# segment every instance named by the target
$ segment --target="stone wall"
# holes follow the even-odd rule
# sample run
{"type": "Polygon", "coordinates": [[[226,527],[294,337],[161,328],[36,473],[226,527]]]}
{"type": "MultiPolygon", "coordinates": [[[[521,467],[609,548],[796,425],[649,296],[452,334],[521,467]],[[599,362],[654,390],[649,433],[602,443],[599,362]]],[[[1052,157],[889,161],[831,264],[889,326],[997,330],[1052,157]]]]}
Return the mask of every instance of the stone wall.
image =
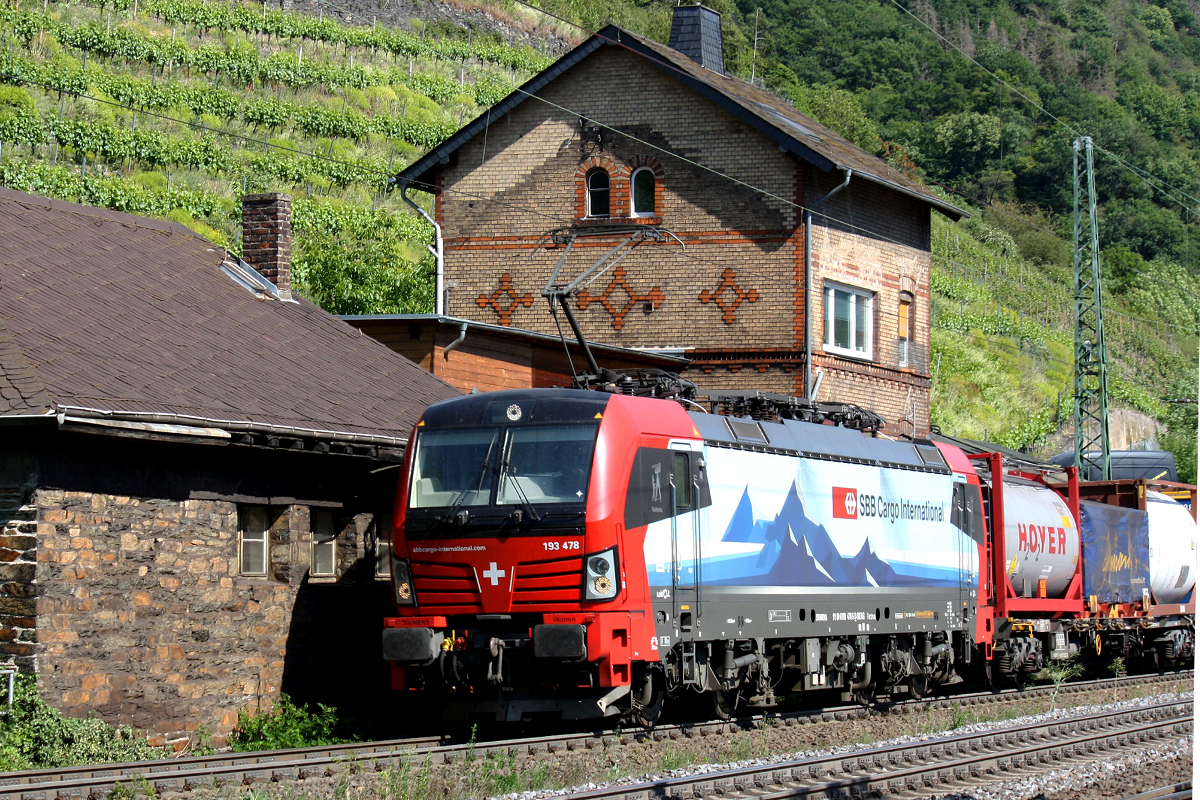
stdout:
{"type": "MultiPolygon", "coordinates": [[[[236,724],[238,711],[268,709],[286,681],[290,659],[301,657],[289,647],[293,613],[302,595],[324,589],[307,578],[311,540],[309,507],[296,505],[272,509],[269,579],[238,576],[238,503],[210,500],[177,501],[43,489],[34,493],[37,516],[37,596],[39,682],[44,699],[65,712],[79,715],[95,711],[108,721],[150,731],[154,740],[170,741],[195,734],[200,724],[222,736],[236,724]]],[[[362,557],[358,520],[350,520],[337,539],[343,573],[362,557]]]]}
{"type": "Polygon", "coordinates": [[[380,462],[339,456],[297,455],[251,448],[193,446],[15,429],[0,458],[0,554],[0,659],[37,675],[41,697],[65,713],[78,716],[95,713],[108,722],[146,730],[155,742],[180,744],[203,726],[220,740],[235,726],[239,712],[268,710],[284,691],[299,702],[333,704],[345,718],[367,719],[379,714],[386,683],[379,647],[380,619],[390,610],[387,582],[374,579],[374,516],[390,512],[396,470],[378,473],[380,462]],[[250,505],[269,509],[269,566],[266,577],[248,577],[239,573],[239,513],[250,505]],[[310,575],[313,517],[315,511],[332,513],[336,534],[336,574],[325,578],[310,575]]]}
{"type": "Polygon", "coordinates": [[[35,581],[37,565],[37,506],[30,501],[30,489],[22,486],[0,487],[0,611],[0,659],[7,663],[15,663],[24,673],[36,672],[37,608],[35,581]]]}

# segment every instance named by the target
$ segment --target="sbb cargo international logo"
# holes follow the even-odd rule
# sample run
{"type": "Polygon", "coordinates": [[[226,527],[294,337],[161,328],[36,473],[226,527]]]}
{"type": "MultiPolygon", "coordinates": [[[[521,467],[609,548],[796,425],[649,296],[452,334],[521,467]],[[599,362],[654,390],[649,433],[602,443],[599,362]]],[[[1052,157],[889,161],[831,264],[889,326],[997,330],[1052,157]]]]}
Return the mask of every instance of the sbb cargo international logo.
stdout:
{"type": "Polygon", "coordinates": [[[858,519],[858,494],[856,489],[839,487],[834,486],[833,491],[833,518],[858,519]]]}
{"type": "MultiPolygon", "coordinates": [[[[832,493],[833,515],[834,519],[878,519],[893,523],[900,521],[909,522],[944,522],[948,504],[921,500],[912,501],[906,498],[892,499],[881,494],[877,495],[867,492],[860,495],[857,489],[835,486],[832,493]]],[[[1053,543],[1049,552],[1054,552],[1053,543]]]]}

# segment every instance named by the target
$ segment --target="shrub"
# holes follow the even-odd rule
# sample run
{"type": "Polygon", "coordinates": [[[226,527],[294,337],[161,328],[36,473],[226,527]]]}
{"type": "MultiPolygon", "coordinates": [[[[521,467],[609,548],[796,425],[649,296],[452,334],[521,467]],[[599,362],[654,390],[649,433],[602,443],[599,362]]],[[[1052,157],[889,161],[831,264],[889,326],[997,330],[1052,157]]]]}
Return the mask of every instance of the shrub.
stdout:
{"type": "Polygon", "coordinates": [[[141,733],[127,726],[114,727],[94,717],[82,719],[67,717],[44,702],[37,694],[35,677],[18,676],[13,706],[7,715],[0,716],[0,770],[43,769],[88,764],[152,760],[167,757],[167,749],[151,747],[141,733]]]}
{"type": "Polygon", "coordinates": [[[235,751],[249,751],[294,748],[344,743],[355,740],[341,731],[344,726],[333,707],[318,703],[316,712],[309,711],[308,706],[296,706],[286,694],[282,694],[269,712],[258,714],[239,712],[238,723],[230,736],[229,743],[235,751]]]}

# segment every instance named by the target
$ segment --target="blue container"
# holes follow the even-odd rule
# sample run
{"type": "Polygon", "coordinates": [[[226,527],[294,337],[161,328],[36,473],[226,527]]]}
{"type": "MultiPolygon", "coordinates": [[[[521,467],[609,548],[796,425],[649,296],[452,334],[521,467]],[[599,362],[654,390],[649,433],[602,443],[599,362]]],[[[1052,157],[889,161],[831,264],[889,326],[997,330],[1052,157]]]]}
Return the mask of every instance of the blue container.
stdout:
{"type": "Polygon", "coordinates": [[[1094,595],[1099,603],[1128,603],[1142,600],[1144,590],[1149,590],[1149,514],[1144,511],[1081,500],[1081,522],[1084,594],[1087,599],[1094,595]]]}

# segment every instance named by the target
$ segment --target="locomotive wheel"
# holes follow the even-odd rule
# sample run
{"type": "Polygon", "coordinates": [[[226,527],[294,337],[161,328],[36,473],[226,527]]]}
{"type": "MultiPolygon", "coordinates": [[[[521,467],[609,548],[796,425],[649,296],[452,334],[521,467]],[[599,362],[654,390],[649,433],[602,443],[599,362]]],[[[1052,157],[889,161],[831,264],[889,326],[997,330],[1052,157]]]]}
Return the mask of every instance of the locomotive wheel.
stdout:
{"type": "Polygon", "coordinates": [[[664,677],[659,669],[649,669],[645,674],[639,697],[635,702],[635,706],[632,715],[633,721],[644,728],[651,729],[656,725],[661,715],[666,694],[664,677]]]}
{"type": "Polygon", "coordinates": [[[927,674],[921,673],[914,673],[909,676],[908,681],[908,694],[915,700],[920,700],[928,696],[930,692],[932,682],[927,674]]]}
{"type": "Polygon", "coordinates": [[[718,689],[714,690],[710,693],[713,701],[713,712],[718,719],[725,720],[731,719],[736,711],[738,705],[739,695],[737,688],[726,690],[718,689]]]}

